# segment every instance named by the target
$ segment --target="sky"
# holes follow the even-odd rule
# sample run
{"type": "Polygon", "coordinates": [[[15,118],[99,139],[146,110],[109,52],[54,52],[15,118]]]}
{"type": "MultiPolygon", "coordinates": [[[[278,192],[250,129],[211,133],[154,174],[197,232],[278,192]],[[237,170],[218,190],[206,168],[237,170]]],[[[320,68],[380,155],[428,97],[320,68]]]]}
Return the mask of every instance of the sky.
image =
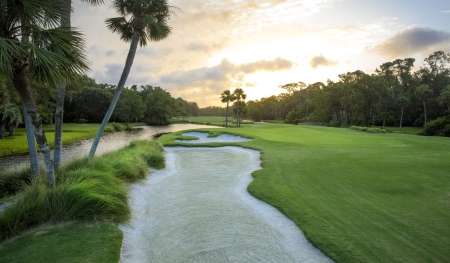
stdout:
{"type": "MultiPolygon", "coordinates": [[[[169,92],[174,98],[181,97],[190,102],[197,102],[200,107],[215,106],[225,106],[220,101],[220,94],[228,89],[242,88],[247,95],[247,100],[255,100],[286,92],[278,86],[301,81],[308,84],[330,80],[337,81],[339,74],[361,70],[369,74],[374,73],[376,68],[385,62],[412,57],[416,59],[415,65],[416,69],[423,65],[423,60],[435,51],[450,52],[450,1],[446,0],[246,0],[170,0],[170,5],[180,8],[168,21],[173,30],[169,37],[159,42],[150,42],[144,47],[139,47],[126,85],[146,85],[159,86],[169,92]]],[[[73,6],[72,26],[84,33],[91,71],[87,74],[99,83],[118,84],[129,48],[129,43],[122,42],[117,34],[109,32],[104,22],[106,18],[117,17],[109,0],[103,6],[93,7],[80,1],[74,0],[73,6]]]]}

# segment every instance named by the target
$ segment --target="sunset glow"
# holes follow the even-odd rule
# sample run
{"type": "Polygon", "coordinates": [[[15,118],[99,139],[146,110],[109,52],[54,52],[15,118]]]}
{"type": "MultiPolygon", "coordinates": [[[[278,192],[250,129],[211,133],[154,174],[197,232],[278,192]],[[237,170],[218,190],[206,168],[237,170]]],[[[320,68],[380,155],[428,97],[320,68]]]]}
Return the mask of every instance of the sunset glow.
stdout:
{"type": "MultiPolygon", "coordinates": [[[[450,53],[450,33],[448,29],[450,22],[450,2],[441,0],[423,1],[398,1],[322,0],[309,1],[289,0],[242,1],[226,0],[173,0],[170,4],[181,9],[170,20],[173,31],[171,36],[163,41],[140,47],[126,85],[130,86],[134,84],[160,86],[176,97],[180,96],[187,101],[195,101],[202,107],[221,104],[218,98],[223,90],[242,87],[248,95],[247,101],[282,93],[278,86],[286,83],[302,81],[306,83],[324,82],[328,79],[337,80],[339,74],[359,70],[371,73],[382,63],[399,58],[412,57],[416,59],[415,67],[419,68],[424,58],[434,51],[441,50],[450,53]]],[[[88,74],[98,82],[116,84],[120,76],[128,47],[118,36],[108,32],[104,23],[104,18],[115,17],[114,12],[109,8],[110,2],[101,7],[93,7],[75,0],[73,25],[85,33],[92,71],[88,74]]]]}

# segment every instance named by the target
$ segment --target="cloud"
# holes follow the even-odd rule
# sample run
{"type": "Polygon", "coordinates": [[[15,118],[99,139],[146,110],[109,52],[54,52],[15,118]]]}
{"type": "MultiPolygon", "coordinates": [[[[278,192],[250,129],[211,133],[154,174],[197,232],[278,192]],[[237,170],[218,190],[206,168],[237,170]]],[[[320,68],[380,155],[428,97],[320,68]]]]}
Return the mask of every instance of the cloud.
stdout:
{"type": "Polygon", "coordinates": [[[223,49],[225,47],[225,43],[223,42],[212,43],[194,42],[189,42],[185,47],[186,50],[191,51],[200,51],[205,53],[209,55],[211,52],[223,49]]]}
{"type": "Polygon", "coordinates": [[[399,32],[394,36],[388,39],[374,47],[368,49],[390,57],[406,56],[418,53],[428,54],[430,51],[434,51],[438,49],[446,49],[443,47],[449,47],[450,36],[450,32],[437,30],[427,27],[412,27],[399,32]]]}
{"type": "Polygon", "coordinates": [[[333,66],[338,64],[338,62],[327,58],[322,55],[321,55],[313,57],[310,61],[310,64],[313,69],[315,69],[319,66],[333,66]]]}
{"type": "Polygon", "coordinates": [[[293,61],[292,63],[291,61],[278,57],[277,58],[271,61],[262,60],[260,61],[244,64],[240,65],[240,69],[243,73],[247,73],[247,74],[256,72],[257,71],[279,71],[284,70],[291,69],[293,65],[293,61]]]}
{"type": "Polygon", "coordinates": [[[242,64],[235,64],[224,58],[218,65],[211,67],[205,67],[184,71],[175,71],[171,73],[162,75],[159,80],[161,83],[177,96],[180,96],[187,100],[196,100],[199,104],[207,102],[207,98],[214,98],[224,90],[245,86],[250,88],[256,85],[245,81],[246,74],[251,74],[260,71],[279,71],[291,69],[294,63],[288,60],[279,57],[272,60],[262,60],[254,62],[242,64]]]}
{"type": "Polygon", "coordinates": [[[115,51],[113,50],[109,50],[104,54],[108,57],[113,56],[115,55],[115,51]]]}
{"type": "Polygon", "coordinates": [[[137,55],[142,55],[156,57],[163,57],[168,55],[172,53],[173,52],[173,48],[169,47],[154,48],[146,46],[144,47],[140,47],[136,52],[137,55]]]}

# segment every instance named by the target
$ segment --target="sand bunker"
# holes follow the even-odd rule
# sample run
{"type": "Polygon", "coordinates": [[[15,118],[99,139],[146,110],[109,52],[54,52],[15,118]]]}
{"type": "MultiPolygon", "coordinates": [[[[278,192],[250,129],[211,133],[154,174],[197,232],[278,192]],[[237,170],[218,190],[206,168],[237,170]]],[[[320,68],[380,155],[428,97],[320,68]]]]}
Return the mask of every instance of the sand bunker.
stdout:
{"type": "Polygon", "coordinates": [[[198,140],[175,140],[176,142],[191,143],[195,143],[195,144],[199,143],[220,142],[244,142],[251,141],[251,139],[244,138],[239,136],[236,136],[228,134],[222,134],[217,137],[207,137],[209,133],[201,132],[187,132],[189,133],[184,133],[183,136],[193,136],[199,138],[198,140]]]}
{"type": "Polygon", "coordinates": [[[273,207],[251,196],[246,189],[252,179],[251,172],[260,169],[260,155],[258,151],[250,150],[237,147],[199,148],[174,147],[167,148],[165,153],[167,168],[154,172],[143,181],[132,185],[130,191],[130,203],[133,212],[131,223],[119,226],[125,234],[121,255],[121,262],[294,262],[333,262],[309,243],[296,225],[273,207]]]}

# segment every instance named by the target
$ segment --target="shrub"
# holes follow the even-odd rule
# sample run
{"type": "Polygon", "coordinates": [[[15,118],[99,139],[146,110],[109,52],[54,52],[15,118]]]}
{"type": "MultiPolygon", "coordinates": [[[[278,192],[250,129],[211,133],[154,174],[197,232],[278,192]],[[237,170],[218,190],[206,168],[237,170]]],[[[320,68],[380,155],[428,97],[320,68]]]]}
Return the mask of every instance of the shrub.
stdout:
{"type": "Polygon", "coordinates": [[[114,132],[114,128],[112,127],[107,127],[109,126],[105,127],[104,132],[114,132]]]}
{"type": "Polygon", "coordinates": [[[340,127],[340,123],[337,121],[335,121],[331,120],[329,124],[330,127],[340,127]]]}
{"type": "Polygon", "coordinates": [[[112,124],[114,131],[119,131],[123,130],[122,124],[121,126],[119,123],[117,123],[113,122],[112,124]]]}
{"type": "Polygon", "coordinates": [[[349,128],[356,130],[372,133],[388,133],[388,131],[384,129],[378,128],[361,127],[359,126],[352,126],[349,128]]]}
{"type": "Polygon", "coordinates": [[[297,125],[298,125],[299,122],[300,124],[301,120],[302,119],[294,119],[292,123],[292,124],[297,125]]]}
{"type": "Polygon", "coordinates": [[[435,135],[444,136],[450,137],[450,116],[446,116],[444,117],[440,117],[435,120],[430,121],[424,126],[424,130],[419,134],[422,135],[431,136],[435,135]]]}

